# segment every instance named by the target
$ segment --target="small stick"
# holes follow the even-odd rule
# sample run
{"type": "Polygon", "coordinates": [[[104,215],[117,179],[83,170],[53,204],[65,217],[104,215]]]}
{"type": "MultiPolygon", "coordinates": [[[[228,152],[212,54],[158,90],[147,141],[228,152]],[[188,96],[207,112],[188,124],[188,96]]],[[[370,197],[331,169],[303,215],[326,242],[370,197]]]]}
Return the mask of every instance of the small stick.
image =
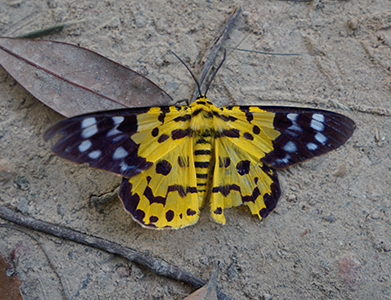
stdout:
{"type": "MultiPolygon", "coordinates": [[[[232,12],[224,26],[221,30],[218,35],[213,41],[209,47],[205,52],[203,57],[207,57],[203,66],[199,80],[201,86],[201,90],[204,90],[206,84],[204,82],[207,75],[217,55],[217,54],[221,47],[223,42],[225,41],[228,36],[228,34],[240,12],[241,12],[241,8],[235,6],[232,12]]],[[[190,103],[194,102],[199,95],[198,90],[194,90],[190,103]]]]}
{"type": "MultiPolygon", "coordinates": [[[[161,259],[152,257],[148,255],[140,253],[132,249],[106,240],[52,224],[41,221],[17,212],[5,206],[0,206],[0,217],[6,220],[34,230],[52,235],[61,238],[96,248],[127,259],[130,261],[146,267],[151,270],[156,274],[170,278],[187,283],[197,288],[203,287],[206,283],[200,278],[184,270],[161,259]]],[[[221,292],[218,291],[218,300],[230,300],[227,296],[221,292]]]]}
{"type": "Polygon", "coordinates": [[[84,22],[90,21],[97,18],[98,17],[94,18],[91,18],[75,21],[59,24],[45,28],[29,32],[16,36],[16,38],[27,38],[29,39],[38,38],[53,34],[60,32],[66,27],[76,24],[84,22]]]}
{"type": "Polygon", "coordinates": [[[255,53],[266,55],[275,56],[294,56],[307,57],[318,56],[316,55],[312,55],[293,53],[279,53],[265,52],[253,50],[242,49],[240,48],[226,47],[226,49],[230,49],[238,51],[246,52],[255,53]]]}

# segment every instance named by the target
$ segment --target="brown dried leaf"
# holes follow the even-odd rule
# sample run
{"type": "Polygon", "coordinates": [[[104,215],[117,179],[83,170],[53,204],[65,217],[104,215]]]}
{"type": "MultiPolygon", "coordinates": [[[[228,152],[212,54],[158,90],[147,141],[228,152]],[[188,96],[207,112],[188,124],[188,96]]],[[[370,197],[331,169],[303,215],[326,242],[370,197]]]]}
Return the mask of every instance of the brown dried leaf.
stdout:
{"type": "Polygon", "coordinates": [[[19,287],[21,284],[20,280],[18,278],[15,274],[11,274],[12,269],[4,259],[0,253],[0,297],[1,299],[14,300],[18,300],[23,299],[19,289],[19,287]]]}
{"type": "Polygon", "coordinates": [[[185,300],[216,300],[218,299],[217,292],[218,270],[218,262],[213,263],[213,268],[208,284],[207,284],[196,291],[184,299],[185,300]]]}
{"type": "Polygon", "coordinates": [[[213,290],[208,293],[208,289],[207,286],[203,286],[203,287],[199,289],[184,299],[185,300],[215,300],[219,299],[217,297],[216,290],[213,290]]]}
{"type": "Polygon", "coordinates": [[[90,112],[129,107],[136,107],[166,105],[172,100],[170,96],[148,79],[126,67],[121,65],[87,49],[66,43],[50,41],[9,38],[0,38],[0,63],[14,79],[39,100],[64,116],[69,117],[90,112]]]}

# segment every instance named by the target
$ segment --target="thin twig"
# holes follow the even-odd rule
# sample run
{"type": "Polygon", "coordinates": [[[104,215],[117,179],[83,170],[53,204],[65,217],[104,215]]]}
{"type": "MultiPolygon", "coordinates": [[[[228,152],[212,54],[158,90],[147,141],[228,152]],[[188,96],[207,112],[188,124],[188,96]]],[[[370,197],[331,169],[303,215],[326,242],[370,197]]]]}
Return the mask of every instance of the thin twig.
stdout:
{"type": "MultiPolygon", "coordinates": [[[[187,283],[197,288],[201,287],[206,284],[202,279],[184,270],[161,259],[152,257],[148,255],[140,253],[132,249],[106,240],[69,229],[35,219],[17,212],[5,206],[0,206],[0,217],[6,220],[34,230],[52,235],[61,238],[72,241],[92,247],[114,254],[127,259],[132,262],[139,264],[151,270],[156,274],[170,278],[187,283]]],[[[218,300],[230,300],[227,296],[221,292],[218,291],[218,300]]]]}
{"type": "MultiPolygon", "coordinates": [[[[228,34],[240,12],[241,12],[241,8],[235,6],[232,12],[224,26],[221,30],[218,35],[213,41],[204,54],[204,57],[206,57],[204,65],[202,69],[200,79],[199,77],[199,82],[201,86],[201,90],[204,90],[205,86],[205,79],[217,55],[217,54],[221,47],[223,42],[225,41],[228,36],[228,34]]],[[[194,102],[196,98],[197,98],[199,94],[197,89],[193,91],[193,95],[190,102],[194,102]]]]}
{"type": "Polygon", "coordinates": [[[245,52],[256,53],[265,55],[276,56],[294,56],[307,57],[320,56],[318,55],[299,54],[297,53],[280,53],[264,52],[260,51],[243,49],[239,48],[231,47],[225,47],[228,49],[245,52]]]}

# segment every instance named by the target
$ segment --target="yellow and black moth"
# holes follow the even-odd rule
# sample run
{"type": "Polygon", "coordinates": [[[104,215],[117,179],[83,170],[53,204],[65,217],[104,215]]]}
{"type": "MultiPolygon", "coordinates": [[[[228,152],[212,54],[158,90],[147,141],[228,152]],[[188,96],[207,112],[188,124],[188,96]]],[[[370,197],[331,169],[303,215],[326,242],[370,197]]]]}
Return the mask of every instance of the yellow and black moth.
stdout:
{"type": "Polygon", "coordinates": [[[92,167],[108,171],[123,176],[119,194],[125,209],[132,215],[133,219],[144,227],[156,229],[185,227],[196,223],[205,200],[209,200],[212,219],[218,223],[225,224],[224,209],[245,204],[253,214],[264,220],[276,207],[281,194],[276,169],[283,169],[303,161],[326,153],[344,144],[354,132],[355,123],[348,117],[329,111],[306,108],[267,106],[239,106],[215,107],[203,94],[191,105],[178,105],[159,107],[133,108],[85,114],[64,120],[51,126],[45,133],[45,141],[60,133],[62,136],[53,147],[53,151],[61,157],[77,163],[87,163],[92,167]]]}

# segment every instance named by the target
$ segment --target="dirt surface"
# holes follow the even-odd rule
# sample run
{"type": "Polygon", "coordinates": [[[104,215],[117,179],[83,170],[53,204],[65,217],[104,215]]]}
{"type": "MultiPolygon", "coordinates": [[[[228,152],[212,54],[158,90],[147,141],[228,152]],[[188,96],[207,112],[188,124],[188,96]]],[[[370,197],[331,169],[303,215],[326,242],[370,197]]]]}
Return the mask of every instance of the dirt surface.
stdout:
{"type": "MultiPolygon", "coordinates": [[[[4,70],[0,69],[0,164],[2,168],[0,186],[0,205],[8,204],[33,217],[107,239],[166,260],[208,280],[214,260],[220,260],[219,289],[233,299],[391,299],[391,104],[390,100],[391,44],[391,4],[388,0],[318,1],[235,1],[243,10],[224,46],[279,53],[298,53],[312,56],[274,56],[228,50],[226,62],[212,84],[207,97],[216,104],[292,105],[328,109],[347,115],[356,121],[357,128],[352,138],[338,150],[278,173],[283,193],[275,213],[262,223],[244,207],[226,210],[227,225],[221,226],[210,221],[207,205],[203,210],[198,224],[181,230],[155,231],[143,229],[126,214],[118,197],[101,206],[99,201],[118,187],[121,179],[116,176],[65,161],[53,155],[42,137],[44,130],[62,117],[42,104],[27,92],[4,70]]],[[[84,20],[46,39],[68,42],[88,48],[142,73],[165,90],[176,100],[190,98],[195,85],[185,68],[168,52],[173,49],[198,75],[201,68],[198,61],[223,24],[233,6],[231,1],[208,0],[199,2],[150,0],[144,1],[5,0],[0,2],[0,35],[13,36],[65,22],[84,20]]],[[[89,247],[16,227],[0,219],[0,252],[14,268],[22,283],[21,289],[25,299],[182,299],[195,290],[191,286],[158,276],[121,258],[89,247]]]]}

